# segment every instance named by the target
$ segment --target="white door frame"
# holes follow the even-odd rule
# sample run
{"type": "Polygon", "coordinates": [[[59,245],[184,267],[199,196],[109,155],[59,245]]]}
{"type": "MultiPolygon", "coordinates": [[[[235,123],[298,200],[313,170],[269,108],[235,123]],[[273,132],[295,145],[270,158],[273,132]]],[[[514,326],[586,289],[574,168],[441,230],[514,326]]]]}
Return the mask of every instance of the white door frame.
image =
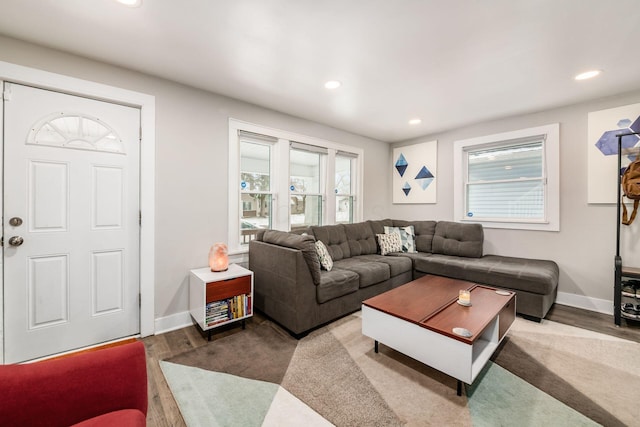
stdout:
{"type": "MultiPolygon", "coordinates": [[[[142,225],[140,231],[140,288],[141,296],[140,319],[140,332],[142,337],[152,335],[155,331],[154,295],[155,219],[155,97],[150,95],[31,68],[0,61],[0,81],[9,81],[70,94],[84,96],[140,108],[141,112],[140,175],[140,208],[142,215],[142,225]]],[[[3,273],[0,277],[0,363],[4,363],[4,325],[3,298],[4,292],[3,273]]],[[[2,173],[4,143],[3,138],[4,132],[2,120],[0,120],[0,180],[2,173]]],[[[0,184],[0,211],[2,211],[3,193],[0,184]]],[[[2,263],[3,251],[0,247],[0,268],[4,271],[2,263]]],[[[0,118],[3,112],[3,103],[0,102],[0,118]]]]}

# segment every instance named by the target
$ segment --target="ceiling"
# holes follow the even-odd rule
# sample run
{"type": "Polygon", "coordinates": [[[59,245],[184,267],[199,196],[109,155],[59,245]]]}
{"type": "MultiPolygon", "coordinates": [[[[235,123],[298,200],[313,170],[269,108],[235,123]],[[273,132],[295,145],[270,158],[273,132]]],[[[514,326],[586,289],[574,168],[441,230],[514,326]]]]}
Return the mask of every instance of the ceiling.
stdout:
{"type": "Polygon", "coordinates": [[[637,0],[357,0],[144,0],[141,7],[129,8],[110,0],[2,0],[0,7],[0,33],[9,36],[147,73],[387,142],[395,142],[492,119],[541,110],[640,89],[640,57],[637,52],[640,35],[640,8],[637,0]],[[598,78],[577,82],[572,76],[590,69],[604,70],[598,78]],[[340,80],[343,86],[334,90],[324,89],[327,80],[340,80]],[[422,118],[420,125],[408,125],[411,118],[422,118]]]}

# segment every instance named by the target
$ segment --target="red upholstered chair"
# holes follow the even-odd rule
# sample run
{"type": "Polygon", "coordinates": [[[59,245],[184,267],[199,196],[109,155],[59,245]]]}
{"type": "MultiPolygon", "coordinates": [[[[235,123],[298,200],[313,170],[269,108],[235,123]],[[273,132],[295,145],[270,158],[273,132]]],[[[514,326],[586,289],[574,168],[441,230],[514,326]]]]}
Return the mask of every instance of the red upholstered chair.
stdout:
{"type": "Polygon", "coordinates": [[[110,348],[104,349],[59,359],[49,360],[28,364],[0,366],[0,426],[84,426],[145,426],[147,409],[147,376],[145,350],[141,341],[110,348]]]}

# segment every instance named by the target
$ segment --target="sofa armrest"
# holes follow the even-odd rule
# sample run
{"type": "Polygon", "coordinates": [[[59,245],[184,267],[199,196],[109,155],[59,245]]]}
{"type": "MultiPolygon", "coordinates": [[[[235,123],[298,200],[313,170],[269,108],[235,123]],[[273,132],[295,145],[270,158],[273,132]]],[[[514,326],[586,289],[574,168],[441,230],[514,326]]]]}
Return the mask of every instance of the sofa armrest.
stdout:
{"type": "Polygon", "coordinates": [[[261,311],[294,333],[299,333],[307,329],[306,321],[309,316],[309,309],[316,305],[316,287],[301,250],[258,241],[251,241],[249,247],[249,269],[254,272],[254,306],[261,311]]]}
{"type": "Polygon", "coordinates": [[[67,357],[26,364],[0,366],[0,424],[4,426],[68,426],[88,419],[115,411],[127,409],[137,409],[146,416],[147,410],[147,378],[145,349],[142,341],[67,357]]]}

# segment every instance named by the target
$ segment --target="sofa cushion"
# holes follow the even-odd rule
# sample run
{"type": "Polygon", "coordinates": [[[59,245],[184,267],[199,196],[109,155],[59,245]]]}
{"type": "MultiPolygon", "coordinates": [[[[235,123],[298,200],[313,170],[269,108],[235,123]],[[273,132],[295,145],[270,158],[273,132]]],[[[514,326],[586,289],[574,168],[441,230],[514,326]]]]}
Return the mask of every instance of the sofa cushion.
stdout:
{"type": "MultiPolygon", "coordinates": [[[[316,250],[314,237],[309,235],[300,235],[282,231],[274,230],[266,230],[262,236],[264,242],[295,249],[301,250],[303,257],[309,268],[314,284],[318,285],[320,282],[320,264],[316,250]]],[[[274,266],[277,261],[278,260],[274,260],[274,266]]]]}
{"type": "MultiPolygon", "coordinates": [[[[397,256],[384,256],[375,254],[369,255],[365,255],[358,257],[360,259],[373,262],[380,262],[384,263],[388,265],[390,270],[390,276],[395,277],[401,274],[413,271],[412,270],[413,264],[411,258],[407,256],[402,256],[408,254],[399,253],[395,253],[392,255],[399,255],[397,256]]],[[[416,254],[410,254],[413,255],[418,255],[416,254]]]]}
{"type": "Polygon", "coordinates": [[[418,252],[414,253],[408,253],[401,252],[397,253],[392,253],[387,256],[389,256],[401,258],[407,258],[414,261],[414,263],[416,259],[420,259],[428,257],[432,255],[431,253],[418,252]]]}
{"type": "Polygon", "coordinates": [[[436,224],[432,250],[433,254],[440,254],[457,256],[475,258],[481,257],[483,253],[483,229],[481,224],[465,224],[445,221],[441,221],[436,224]]]}
{"type": "Polygon", "coordinates": [[[374,235],[377,234],[383,234],[384,232],[384,227],[387,226],[394,226],[394,224],[393,220],[389,219],[385,219],[381,220],[368,220],[367,222],[370,226],[374,235]]]}
{"type": "Polygon", "coordinates": [[[363,288],[374,285],[389,279],[391,277],[389,265],[385,263],[368,261],[359,257],[344,259],[334,263],[334,269],[339,269],[348,270],[357,273],[359,277],[359,287],[363,288]]]}
{"type": "Polygon", "coordinates": [[[415,221],[393,220],[393,226],[402,227],[413,225],[415,234],[415,246],[417,251],[431,253],[432,251],[432,244],[436,226],[436,221],[415,221]]]}
{"type": "Polygon", "coordinates": [[[320,283],[316,288],[316,296],[317,302],[321,304],[328,301],[357,291],[359,286],[359,278],[356,273],[348,270],[333,269],[332,271],[322,271],[320,283]]]}
{"type": "Polygon", "coordinates": [[[341,224],[336,225],[318,226],[312,226],[311,230],[317,241],[320,240],[324,243],[328,250],[330,255],[334,262],[342,259],[349,258],[351,255],[348,241],[344,226],[341,224]]]}
{"type": "Polygon", "coordinates": [[[525,291],[532,293],[545,295],[553,293],[558,284],[559,270],[555,262],[547,260],[529,259],[492,255],[488,255],[481,258],[463,258],[452,256],[434,254],[430,257],[414,258],[415,270],[426,273],[445,276],[493,286],[525,291]]]}
{"type": "Polygon", "coordinates": [[[123,409],[101,415],[73,425],[72,427],[122,427],[120,426],[134,427],[138,426],[142,427],[146,426],[146,416],[140,411],[136,409],[123,409]]]}
{"type": "Polygon", "coordinates": [[[377,253],[377,248],[375,236],[369,223],[365,222],[349,224],[343,224],[348,241],[351,257],[360,255],[373,254],[377,253]]]}
{"type": "Polygon", "coordinates": [[[68,426],[125,409],[130,409],[140,413],[144,421],[148,405],[147,363],[144,344],[140,341],[109,348],[26,364],[14,364],[0,365],[0,426],[68,426]]]}

